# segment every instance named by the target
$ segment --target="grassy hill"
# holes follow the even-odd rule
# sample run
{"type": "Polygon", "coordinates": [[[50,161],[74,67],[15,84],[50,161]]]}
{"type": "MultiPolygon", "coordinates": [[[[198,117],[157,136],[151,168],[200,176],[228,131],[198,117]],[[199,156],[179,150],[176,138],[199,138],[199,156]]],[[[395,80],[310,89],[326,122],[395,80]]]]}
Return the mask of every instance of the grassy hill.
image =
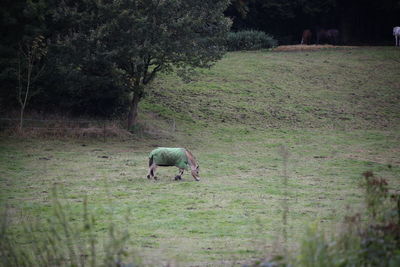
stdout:
{"type": "Polygon", "coordinates": [[[148,110],[160,108],[166,109],[178,117],[208,123],[240,124],[264,129],[285,127],[314,128],[334,127],[340,129],[363,129],[391,127],[398,126],[400,110],[399,101],[399,52],[393,48],[356,48],[352,49],[335,49],[310,52],[254,52],[230,53],[212,69],[200,72],[188,85],[171,76],[158,80],[144,106],[148,110]]]}
{"type": "Polygon", "coordinates": [[[283,230],[288,232],[288,248],[295,251],[308,223],[317,222],[331,232],[350,210],[362,210],[363,193],[358,186],[362,172],[369,170],[389,181],[391,190],[400,190],[400,136],[399,132],[400,108],[400,54],[398,49],[385,47],[366,48],[324,50],[309,52],[283,52],[263,51],[230,53],[210,70],[200,70],[191,83],[184,83],[174,75],[163,75],[152,85],[152,89],[141,105],[139,136],[122,140],[70,139],[25,139],[2,136],[0,144],[0,202],[8,206],[7,218],[11,235],[20,244],[31,245],[21,226],[26,222],[41,223],[54,216],[51,206],[51,192],[54,184],[62,188],[61,201],[67,205],[69,218],[76,224],[82,223],[82,199],[87,195],[89,211],[96,217],[94,228],[99,237],[107,235],[107,226],[110,222],[130,232],[132,243],[147,264],[156,265],[169,263],[181,266],[230,265],[236,262],[245,262],[278,252],[284,243],[283,230]],[[190,148],[198,159],[201,167],[201,182],[196,182],[186,174],[182,183],[172,179],[178,171],[174,168],[159,168],[159,182],[146,180],[148,154],[155,146],[181,146],[190,148]],[[289,211],[287,226],[283,222],[283,212],[287,206],[289,211]],[[124,219],[129,212],[130,221],[124,219]],[[283,185],[286,177],[289,185],[283,185]]]}

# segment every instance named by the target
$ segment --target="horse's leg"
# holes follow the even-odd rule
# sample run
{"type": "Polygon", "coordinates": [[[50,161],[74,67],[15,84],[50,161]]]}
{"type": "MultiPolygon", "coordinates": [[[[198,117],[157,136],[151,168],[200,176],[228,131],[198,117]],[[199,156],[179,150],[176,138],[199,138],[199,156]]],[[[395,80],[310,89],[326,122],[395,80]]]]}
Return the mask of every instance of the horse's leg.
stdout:
{"type": "Polygon", "coordinates": [[[147,178],[150,179],[154,176],[154,170],[153,172],[154,166],[154,164],[151,164],[149,167],[148,171],[147,178]]]}
{"type": "Polygon", "coordinates": [[[156,175],[156,170],[158,166],[155,164],[154,165],[153,172],[153,176],[154,180],[157,180],[158,179],[156,175]]]}
{"type": "Polygon", "coordinates": [[[147,177],[149,179],[151,179],[151,167],[149,167],[147,177]]]}
{"type": "Polygon", "coordinates": [[[185,170],[180,168],[179,171],[179,173],[176,177],[175,175],[175,180],[182,180],[182,176],[184,171],[185,170]]]}
{"type": "Polygon", "coordinates": [[[154,163],[153,162],[149,168],[149,172],[147,176],[148,179],[155,178],[153,179],[157,180],[157,177],[155,175],[157,167],[158,166],[154,163]]]}

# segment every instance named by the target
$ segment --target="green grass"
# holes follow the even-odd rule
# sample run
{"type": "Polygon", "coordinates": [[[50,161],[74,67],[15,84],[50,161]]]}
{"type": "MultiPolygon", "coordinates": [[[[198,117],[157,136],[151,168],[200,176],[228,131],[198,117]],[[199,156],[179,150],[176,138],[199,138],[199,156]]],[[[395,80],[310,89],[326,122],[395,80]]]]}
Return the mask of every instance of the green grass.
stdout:
{"type": "Polygon", "coordinates": [[[288,198],[289,207],[288,228],[289,248],[295,250],[309,222],[321,222],[329,230],[347,214],[349,209],[359,209],[364,198],[357,185],[363,171],[369,170],[389,180],[392,190],[400,190],[400,137],[399,133],[400,111],[400,73],[398,48],[360,48],[353,49],[279,53],[267,51],[230,53],[210,70],[200,70],[191,83],[184,83],[174,76],[161,76],[153,85],[148,97],[141,104],[141,122],[150,134],[128,140],[64,139],[22,139],[3,136],[0,143],[0,202],[9,206],[8,219],[16,240],[24,240],[21,225],[28,217],[40,222],[51,216],[51,192],[55,184],[62,190],[60,197],[70,211],[71,220],[77,222],[81,221],[82,199],[87,195],[89,208],[96,218],[95,231],[104,235],[110,221],[130,231],[134,246],[149,264],[209,265],[220,265],[246,261],[273,253],[282,245],[282,221],[283,199],[288,198]],[[190,148],[199,161],[202,181],[197,183],[186,173],[182,182],[173,181],[177,168],[159,168],[157,182],[147,180],[147,155],[155,146],[181,146],[190,148]],[[288,197],[283,186],[284,161],[281,155],[282,145],[288,149],[288,197]],[[129,223],[124,219],[127,213],[131,214],[129,223]]]}

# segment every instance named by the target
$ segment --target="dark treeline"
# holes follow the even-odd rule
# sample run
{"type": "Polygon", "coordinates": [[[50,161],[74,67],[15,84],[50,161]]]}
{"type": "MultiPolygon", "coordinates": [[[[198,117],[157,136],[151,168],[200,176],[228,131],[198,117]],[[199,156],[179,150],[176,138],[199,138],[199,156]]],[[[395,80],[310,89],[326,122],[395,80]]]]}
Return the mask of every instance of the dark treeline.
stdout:
{"type": "Polygon", "coordinates": [[[175,1],[143,0],[100,1],[90,0],[4,0],[1,5],[0,15],[2,39],[0,45],[0,112],[19,111],[21,115],[21,129],[25,109],[45,114],[57,113],[72,116],[96,116],[109,117],[125,115],[130,129],[137,122],[138,106],[139,102],[147,93],[147,86],[155,77],[157,73],[175,71],[185,78],[197,67],[209,67],[225,53],[225,45],[231,22],[223,13],[229,5],[230,0],[179,0],[175,1]]]}
{"type": "MultiPolygon", "coordinates": [[[[92,60],[88,60],[90,47],[90,42],[79,42],[78,33],[82,32],[91,27],[89,19],[85,20],[78,11],[71,8],[67,9],[67,3],[72,1],[42,0],[35,1],[23,0],[4,0],[1,5],[0,16],[1,22],[0,29],[2,37],[0,44],[0,97],[1,113],[19,109],[21,104],[25,99],[26,88],[29,84],[29,91],[27,95],[28,109],[47,113],[58,112],[70,115],[87,115],[108,116],[120,112],[127,100],[125,93],[113,83],[111,75],[103,68],[105,63],[101,58],[95,58],[94,53],[92,60]],[[43,39],[41,47],[45,55],[40,57],[35,45],[39,38],[43,39]],[[32,75],[28,78],[29,69],[32,75]]],[[[80,1],[87,4],[91,1],[80,1]]]]}
{"type": "Polygon", "coordinates": [[[334,28],[340,30],[340,40],[342,44],[374,44],[385,45],[393,43],[393,36],[392,31],[394,26],[400,25],[400,0],[394,0],[368,1],[358,0],[291,0],[287,1],[275,0],[236,0],[225,13],[233,19],[233,24],[232,29],[236,31],[246,29],[257,29],[272,34],[282,44],[296,44],[300,42],[301,34],[304,29],[309,29],[315,32],[316,28],[322,28],[329,29],[334,28]]]}
{"type": "Polygon", "coordinates": [[[172,70],[172,66],[184,69],[186,65],[193,67],[205,67],[219,58],[223,53],[221,41],[226,35],[230,25],[226,17],[232,20],[231,31],[258,30],[272,35],[282,44],[300,43],[301,33],[304,29],[314,30],[318,27],[339,29],[341,44],[392,44],[392,27],[400,24],[400,0],[363,1],[359,0],[236,0],[200,1],[193,0],[163,1],[125,0],[121,1],[65,0],[2,0],[0,11],[0,112],[4,114],[12,110],[33,110],[37,112],[110,117],[123,114],[134,113],[131,119],[135,120],[137,103],[146,94],[145,85],[154,77],[156,72],[172,70]],[[157,10],[151,5],[158,5],[157,10]]]}

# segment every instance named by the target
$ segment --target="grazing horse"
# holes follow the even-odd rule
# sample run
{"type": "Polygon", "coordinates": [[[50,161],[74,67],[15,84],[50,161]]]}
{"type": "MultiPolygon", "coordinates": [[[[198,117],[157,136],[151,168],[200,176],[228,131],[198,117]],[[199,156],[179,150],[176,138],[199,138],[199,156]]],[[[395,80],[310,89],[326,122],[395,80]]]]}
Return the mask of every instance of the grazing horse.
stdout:
{"type": "Polygon", "coordinates": [[[331,44],[335,45],[338,44],[339,38],[339,30],[335,29],[330,29],[326,31],[326,34],[329,41],[330,39],[331,44]]]}
{"type": "Polygon", "coordinates": [[[320,42],[324,42],[335,45],[338,43],[339,37],[339,30],[335,29],[323,30],[325,29],[319,29],[317,32],[316,40],[318,45],[320,42]]]}
{"type": "Polygon", "coordinates": [[[302,37],[301,44],[305,44],[307,45],[311,44],[312,33],[311,30],[307,29],[303,31],[302,37]]]}
{"type": "Polygon", "coordinates": [[[400,27],[398,26],[396,27],[394,27],[393,30],[393,34],[395,38],[395,46],[400,46],[400,27]]]}
{"type": "Polygon", "coordinates": [[[179,168],[179,175],[175,176],[175,180],[181,180],[184,170],[188,170],[190,166],[191,174],[196,181],[200,181],[199,172],[199,166],[195,158],[192,153],[188,150],[184,148],[172,148],[160,147],[153,150],[149,155],[149,169],[147,177],[149,179],[153,178],[157,180],[155,174],[157,166],[175,166],[179,168]]]}

